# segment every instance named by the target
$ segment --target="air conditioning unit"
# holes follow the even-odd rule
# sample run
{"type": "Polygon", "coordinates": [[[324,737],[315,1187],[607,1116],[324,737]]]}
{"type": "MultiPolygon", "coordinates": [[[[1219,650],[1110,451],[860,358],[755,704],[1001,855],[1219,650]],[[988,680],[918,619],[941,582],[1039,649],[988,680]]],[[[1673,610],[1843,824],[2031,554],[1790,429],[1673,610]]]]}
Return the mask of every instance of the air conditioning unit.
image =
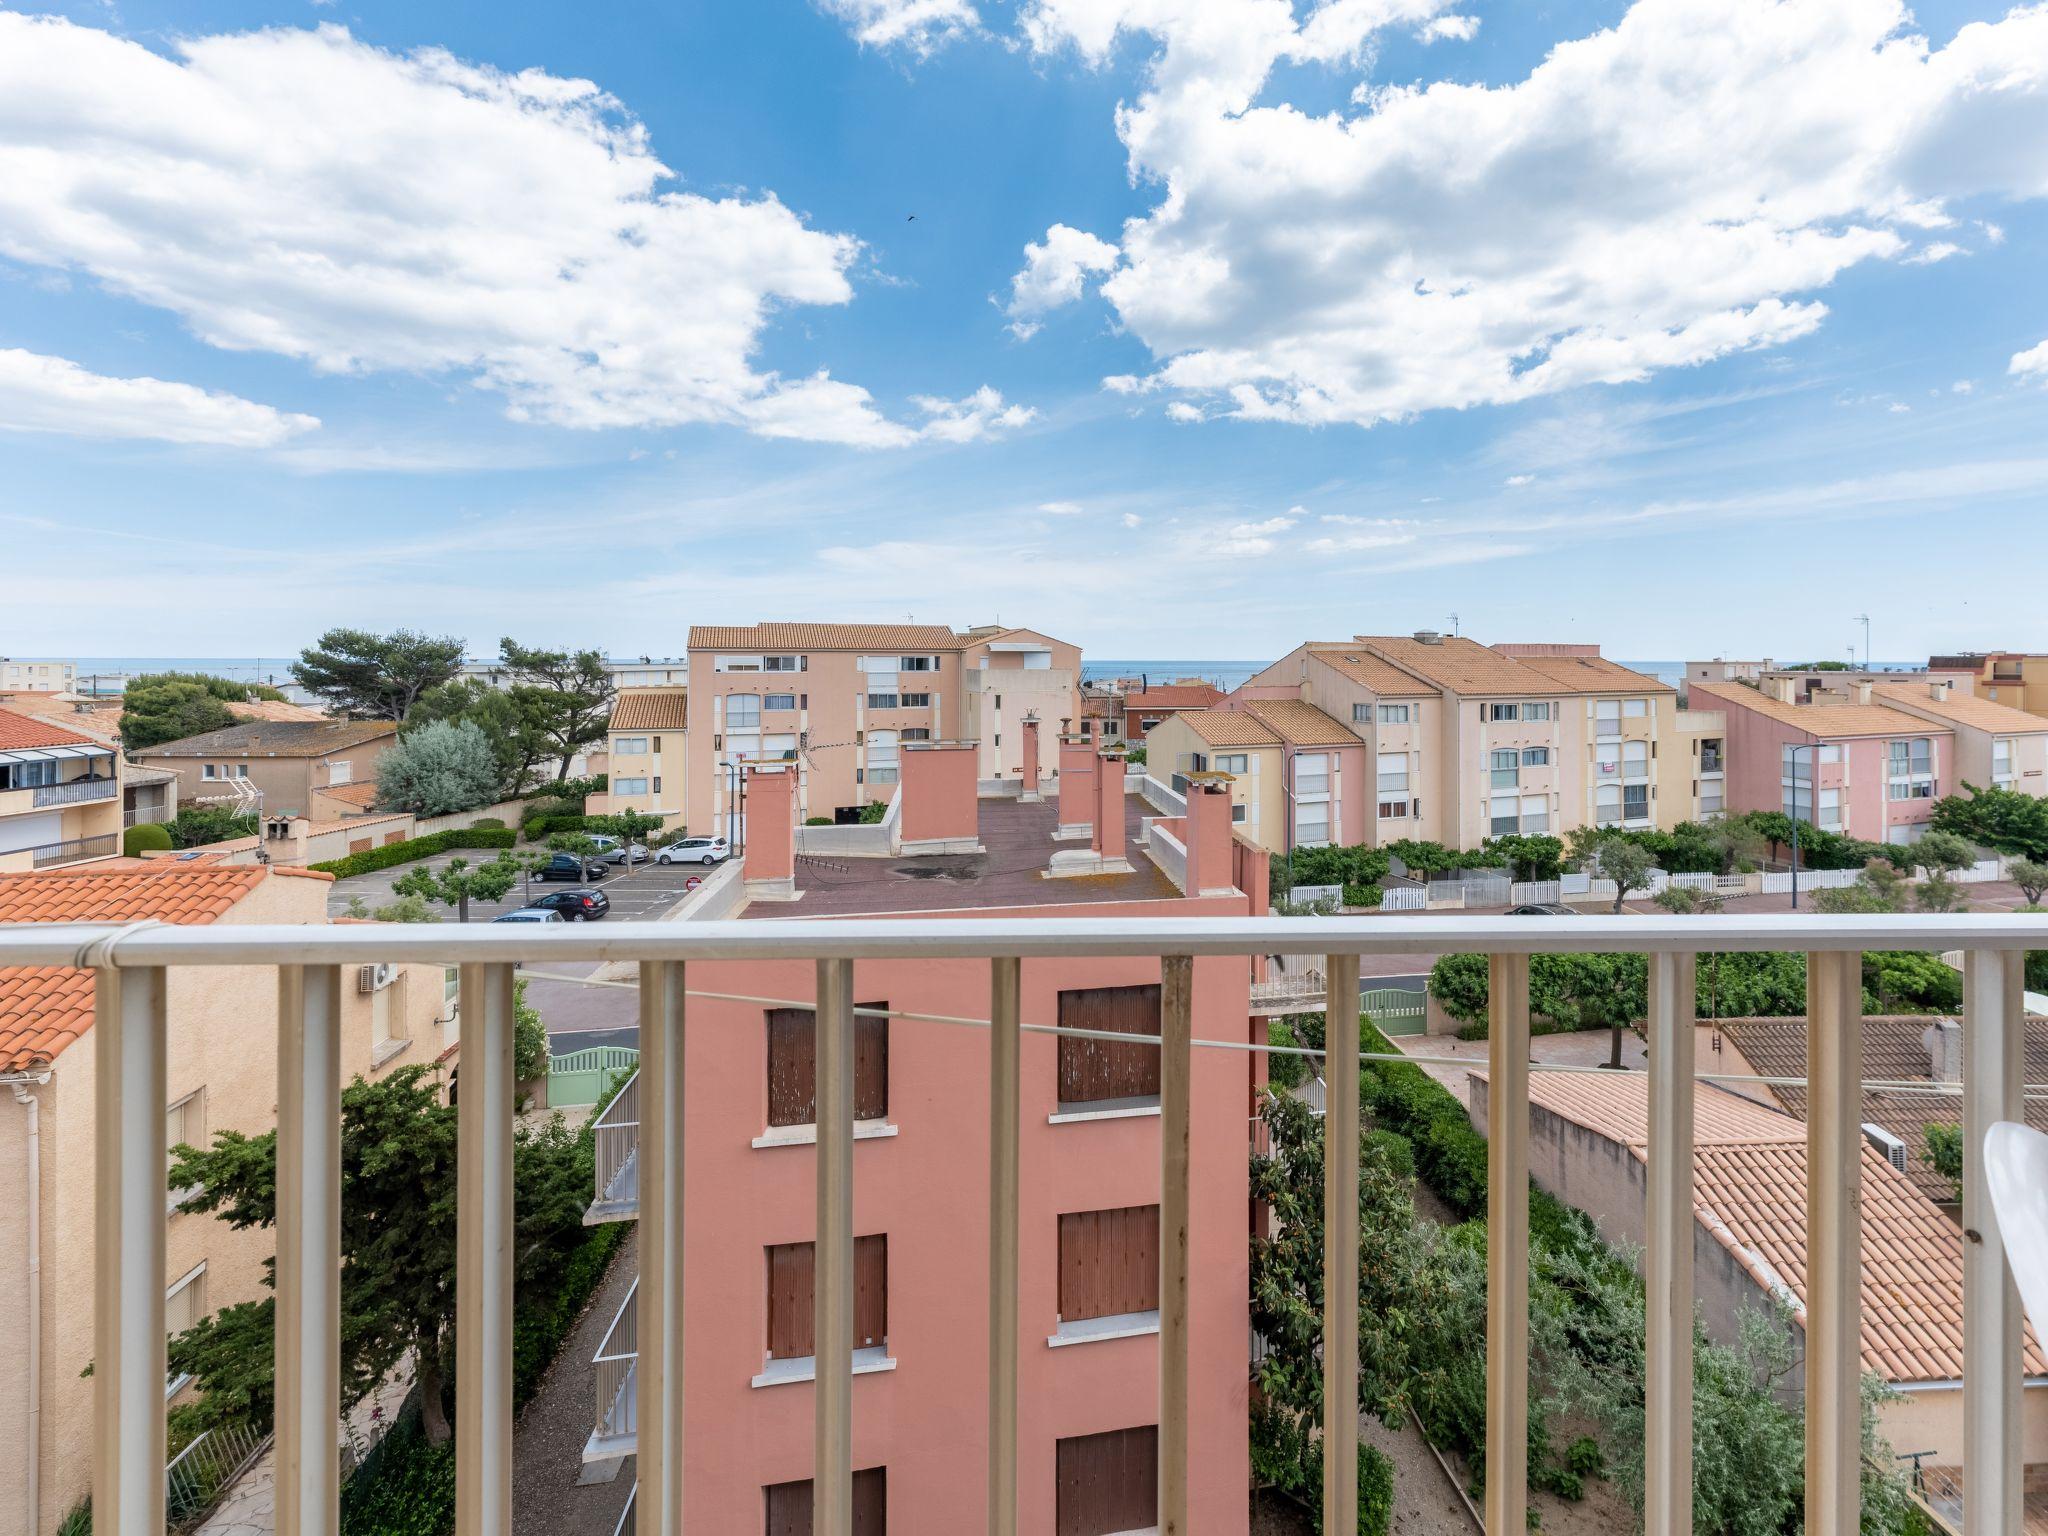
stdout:
{"type": "Polygon", "coordinates": [[[358,967],[358,991],[363,994],[373,993],[391,985],[396,977],[396,966],[391,963],[380,963],[358,967]]]}
{"type": "Polygon", "coordinates": [[[1867,1141],[1884,1155],[1894,1168],[1902,1173],[1907,1169],[1907,1146],[1903,1140],[1877,1124],[1867,1122],[1862,1124],[1861,1129],[1867,1141]]]}

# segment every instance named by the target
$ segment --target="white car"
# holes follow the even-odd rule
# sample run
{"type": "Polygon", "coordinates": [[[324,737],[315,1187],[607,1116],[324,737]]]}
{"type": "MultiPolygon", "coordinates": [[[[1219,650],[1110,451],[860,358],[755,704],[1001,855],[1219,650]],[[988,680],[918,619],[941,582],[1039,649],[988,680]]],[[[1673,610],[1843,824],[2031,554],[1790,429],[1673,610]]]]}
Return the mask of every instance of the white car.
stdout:
{"type": "Polygon", "coordinates": [[[654,856],[657,864],[695,864],[709,866],[721,862],[730,855],[728,840],[721,836],[692,836],[679,839],[658,849],[654,856]]]}
{"type": "Polygon", "coordinates": [[[647,860],[649,856],[648,850],[641,843],[623,844],[617,838],[607,835],[590,835],[589,840],[597,850],[597,856],[615,865],[630,863],[636,864],[647,860]]]}

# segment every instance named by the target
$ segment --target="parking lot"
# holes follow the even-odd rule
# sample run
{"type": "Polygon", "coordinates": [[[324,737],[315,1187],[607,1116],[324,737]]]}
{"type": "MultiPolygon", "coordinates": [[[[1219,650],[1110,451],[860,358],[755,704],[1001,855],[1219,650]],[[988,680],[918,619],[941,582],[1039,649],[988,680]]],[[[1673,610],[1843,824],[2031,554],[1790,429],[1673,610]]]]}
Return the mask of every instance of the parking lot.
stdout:
{"type": "MultiPolygon", "coordinates": [[[[608,866],[613,872],[593,885],[609,896],[611,907],[606,920],[657,919],[687,895],[689,881],[714,871],[694,865],[661,865],[648,861],[634,866],[630,874],[621,866],[608,866]]],[[[473,865],[496,858],[490,849],[436,855],[387,869],[336,880],[329,890],[329,915],[346,916],[351,899],[359,897],[371,911],[395,899],[394,884],[414,869],[442,867],[461,857],[473,865]]],[[[501,902],[471,902],[470,922],[482,922],[528,904],[524,882],[514,885],[501,902]]],[[[569,882],[542,882],[537,879],[531,885],[532,896],[573,888],[569,882]]],[[[454,910],[437,906],[444,920],[454,921],[454,910]]]]}

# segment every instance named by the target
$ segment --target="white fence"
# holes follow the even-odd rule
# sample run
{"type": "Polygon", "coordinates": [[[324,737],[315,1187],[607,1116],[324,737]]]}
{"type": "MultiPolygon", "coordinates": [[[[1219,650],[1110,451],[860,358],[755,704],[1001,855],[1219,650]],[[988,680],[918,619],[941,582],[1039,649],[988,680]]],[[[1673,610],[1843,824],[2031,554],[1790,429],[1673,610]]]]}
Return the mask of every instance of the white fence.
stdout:
{"type": "Polygon", "coordinates": [[[1137,794],[1162,815],[1176,817],[1185,816],[1187,809],[1185,796],[1148,774],[1138,774],[1126,778],[1126,792],[1137,794]]]}
{"type": "Polygon", "coordinates": [[[1149,827],[1147,838],[1147,849],[1152,860],[1180,889],[1185,890],[1186,884],[1187,854],[1183,844],[1156,822],[1149,827]]]}
{"type": "Polygon", "coordinates": [[[1383,885],[1380,911],[1422,911],[1428,908],[1428,891],[1420,885],[1383,885]]]}
{"type": "Polygon", "coordinates": [[[1544,881],[1514,882],[1510,887],[1509,904],[1514,905],[1533,903],[1556,903],[1562,901],[1562,888],[1560,880],[1544,881]]]}

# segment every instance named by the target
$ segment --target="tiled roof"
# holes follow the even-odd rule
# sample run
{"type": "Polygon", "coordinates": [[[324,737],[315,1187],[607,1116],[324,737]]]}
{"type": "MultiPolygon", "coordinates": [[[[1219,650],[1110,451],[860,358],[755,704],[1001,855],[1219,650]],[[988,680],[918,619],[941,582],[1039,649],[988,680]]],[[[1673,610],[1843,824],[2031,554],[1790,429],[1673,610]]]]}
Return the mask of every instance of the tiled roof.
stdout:
{"type": "Polygon", "coordinates": [[[94,738],[55,725],[44,719],[7,709],[0,709],[0,750],[23,749],[63,746],[102,747],[105,743],[94,738]]]}
{"type": "Polygon", "coordinates": [[[378,791],[378,784],[373,779],[317,789],[313,792],[328,799],[368,810],[374,806],[378,791]]]}
{"type": "Polygon", "coordinates": [[[134,755],[139,758],[171,757],[182,758],[240,754],[273,757],[312,758],[396,734],[396,723],[388,721],[323,721],[247,722],[138,750],[134,755]]]}
{"type": "Polygon", "coordinates": [[[1243,709],[1270,727],[1289,745],[1304,747],[1345,745],[1361,746],[1361,738],[1348,727],[1311,703],[1296,699],[1262,699],[1246,701],[1243,709]]]}
{"type": "MultiPolygon", "coordinates": [[[[1908,1177],[1924,1192],[1938,1201],[1950,1198],[1953,1182],[1935,1171],[1927,1155],[1924,1132],[1929,1124],[1959,1124],[1961,1117],[1961,1098],[1925,1092],[1904,1092],[1865,1088],[1860,1120],[1880,1126],[1906,1143],[1908,1177]]],[[[1863,1019],[1863,1077],[1868,1083],[1933,1083],[1930,1055],[1922,1036],[1935,1021],[1934,1016],[1870,1017],[1863,1019]]],[[[1722,1020],[1719,1027],[1757,1076],[1802,1079],[1806,1070],[1806,1020],[1796,1016],[1722,1020]]],[[[2048,1082],[2048,1019],[2027,1018],[2023,1027],[2024,1082],[2048,1082]]],[[[1808,1103],[1806,1087],[1782,1083],[1767,1090],[1791,1114],[1804,1120],[1808,1103]]],[[[2048,1133],[2048,1101],[2030,1097],[2025,1104],[2027,1122],[2048,1133]]]]}
{"type": "Polygon", "coordinates": [[[617,697],[609,725],[609,730],[683,730],[686,725],[686,691],[680,688],[622,690],[617,697]]]}
{"type": "Polygon", "coordinates": [[[791,623],[738,626],[701,625],[690,628],[688,650],[762,651],[903,650],[912,653],[958,651],[962,641],[945,625],[791,623]]]}
{"type": "Polygon", "coordinates": [[[1182,721],[1198,736],[1210,745],[1221,747],[1252,746],[1278,746],[1281,739],[1275,728],[1248,714],[1237,711],[1189,709],[1174,711],[1170,718],[1182,721]]]}
{"type": "Polygon", "coordinates": [[[1370,689],[1377,695],[1392,697],[1413,697],[1426,696],[1435,691],[1427,683],[1381,658],[1356,647],[1354,641],[1311,646],[1310,654],[1317,660],[1370,689]]]}
{"type": "MultiPolygon", "coordinates": [[[[1861,1342],[1864,1364],[1894,1383],[1953,1381],[1962,1377],[1962,1237],[1958,1227],[1874,1148],[1861,1146],[1861,1342]]],[[[1764,1289],[1780,1283],[1804,1305],[1806,1293],[1806,1128],[1803,1123],[1703,1082],[1695,1085],[1695,1218],[1764,1289]]],[[[1647,1075],[1643,1073],[1536,1073],[1530,1079],[1531,1103],[1629,1148],[1638,1161],[1647,1161],[1647,1075]]],[[[2026,1343],[2026,1372],[2038,1376],[2048,1365],[2030,1330],[2026,1343]]]]}
{"type": "Polygon", "coordinates": [[[1956,724],[2001,734],[2022,734],[2048,731],[2048,719],[1977,696],[1953,693],[1945,700],[1936,700],[1927,686],[1881,684],[1873,687],[1873,696],[1895,704],[1912,707],[1956,724]]]}
{"type": "Polygon", "coordinates": [[[1081,701],[1081,714],[1083,718],[1112,718],[1120,712],[1121,701],[1117,696],[1100,694],[1085,694],[1081,701]]]}
{"type": "Polygon", "coordinates": [[[1211,685],[1199,684],[1166,684],[1130,692],[1125,695],[1125,711],[1204,708],[1217,704],[1224,696],[1223,691],[1211,685]]]}
{"type": "Polygon", "coordinates": [[[280,700],[253,699],[245,701],[229,701],[226,707],[237,719],[246,721],[263,720],[278,722],[311,722],[328,720],[332,718],[321,710],[280,700]]]}
{"type": "Polygon", "coordinates": [[[1557,686],[1549,677],[1468,638],[1447,635],[1436,642],[1422,642],[1406,636],[1360,636],[1355,643],[1404,669],[1464,695],[1545,695],[1557,692],[1557,686]]]}
{"type": "MultiPolygon", "coordinates": [[[[131,922],[149,920],[181,924],[208,924],[224,914],[266,878],[261,867],[208,864],[197,867],[172,863],[160,868],[0,875],[0,922],[131,922]]],[[[16,1071],[53,1058],[85,1033],[93,1021],[93,972],[69,967],[0,967],[0,1071],[16,1071]]]]}
{"type": "Polygon", "coordinates": [[[1632,670],[1604,657],[1585,656],[1522,655],[1516,658],[1521,664],[1549,678],[1558,687],[1569,693],[1676,693],[1672,686],[1654,677],[1632,670]]]}
{"type": "Polygon", "coordinates": [[[1889,737],[1938,734],[1946,728],[1881,705],[1788,704],[1755,689],[1732,683],[1694,683],[1689,686],[1690,696],[1705,695],[1720,703],[1742,707],[1822,739],[1879,736],[1889,737]]]}

